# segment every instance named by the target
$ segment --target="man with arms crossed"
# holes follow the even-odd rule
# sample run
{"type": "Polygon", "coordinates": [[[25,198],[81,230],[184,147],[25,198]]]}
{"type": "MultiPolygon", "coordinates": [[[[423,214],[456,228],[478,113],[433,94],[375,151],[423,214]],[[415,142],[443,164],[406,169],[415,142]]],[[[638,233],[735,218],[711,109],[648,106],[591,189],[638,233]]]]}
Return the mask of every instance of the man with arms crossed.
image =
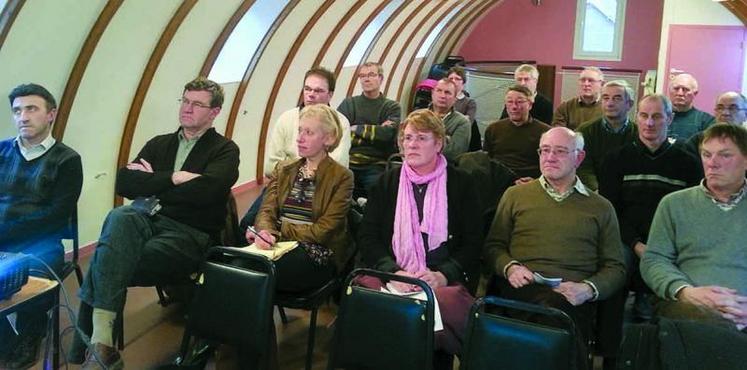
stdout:
{"type": "Polygon", "coordinates": [[[349,97],[342,101],[337,110],[346,116],[351,125],[352,139],[350,153],[350,168],[353,172],[355,179],[353,198],[366,197],[368,187],[374,184],[385,168],[386,163],[390,155],[397,152],[397,146],[396,142],[397,130],[401,115],[400,103],[386,98],[380,90],[383,79],[383,68],[376,62],[366,62],[359,68],[358,77],[363,93],[357,96],[349,97]]]}
{"type": "MultiPolygon", "coordinates": [[[[239,150],[236,144],[219,134],[212,126],[213,121],[220,112],[223,101],[223,88],[218,84],[202,77],[185,84],[179,114],[180,128],[173,133],[157,136],[149,141],[133,161],[119,170],[116,182],[116,190],[119,195],[135,200],[132,205],[121,206],[110,211],[105,221],[91,264],[79,293],[81,300],[79,323],[84,332],[92,327],[91,343],[83,369],[115,369],[123,368],[122,361],[113,343],[112,327],[117,314],[123,311],[127,286],[148,286],[184,281],[198,268],[208,247],[218,242],[218,235],[223,228],[230,189],[238,177],[239,150]],[[162,207],[156,214],[151,213],[152,208],[144,204],[143,197],[157,197],[162,207]]],[[[80,342],[78,337],[72,351],[72,360],[79,360],[80,342]]]]}

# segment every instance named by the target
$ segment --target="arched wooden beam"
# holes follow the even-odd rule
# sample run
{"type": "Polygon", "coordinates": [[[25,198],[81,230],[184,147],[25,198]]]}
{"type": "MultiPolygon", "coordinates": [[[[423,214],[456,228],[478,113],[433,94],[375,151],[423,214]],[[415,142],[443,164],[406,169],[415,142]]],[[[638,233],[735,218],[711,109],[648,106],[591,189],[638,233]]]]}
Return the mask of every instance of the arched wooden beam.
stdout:
{"type": "Polygon", "coordinates": [[[67,122],[74,103],[76,98],[77,92],[89,62],[95,50],[100,39],[114,16],[122,4],[124,0],[108,0],[88,34],[86,39],[80,51],[69,76],[58,107],[58,111],[55,123],[53,126],[52,135],[59,141],[63,140],[67,122]]]}
{"type": "Polygon", "coordinates": [[[722,1],[721,4],[725,7],[741,20],[747,26],[747,2],[744,0],[732,0],[730,1],[722,1]]]}
{"type": "MultiPolygon", "coordinates": [[[[117,169],[125,166],[129,159],[132,141],[142,107],[144,101],[154,76],[161,61],[176,32],[186,17],[197,2],[197,0],[184,0],[167,25],[156,45],[150,57],[142,75],[134,96],[125,124],[121,142],[117,164],[117,169]]],[[[122,204],[122,197],[115,195],[114,207],[118,206],[122,204]]]]}
{"type": "MultiPolygon", "coordinates": [[[[389,26],[410,3],[408,1],[404,1],[391,15],[385,22],[373,38],[361,58],[350,82],[347,91],[346,96],[351,96],[354,90],[357,80],[357,76],[361,64],[369,60],[370,55],[382,35],[389,26]]],[[[427,2],[423,1],[419,8],[421,8],[427,4],[427,2]]],[[[378,61],[383,63],[383,57],[378,61]]],[[[403,26],[406,22],[406,19],[403,23],[403,26]]],[[[385,71],[386,74],[389,71],[385,71]]]]}
{"type": "MultiPolygon", "coordinates": [[[[442,1],[430,9],[426,15],[421,19],[413,30],[406,38],[395,59],[392,69],[399,69],[400,62],[405,52],[409,47],[416,34],[422,29],[427,22],[432,21],[432,17],[448,2],[442,1]]],[[[383,92],[385,96],[388,96],[389,91],[393,78],[394,73],[390,73],[390,78],[387,79],[383,92]]],[[[382,61],[386,60],[383,56],[382,61]]],[[[390,42],[395,40],[393,38],[390,42]]]]}
{"type": "Polygon", "coordinates": [[[407,102],[408,107],[412,106],[414,97],[416,92],[416,88],[420,77],[423,73],[423,69],[426,65],[426,60],[428,60],[437,44],[443,44],[443,42],[438,42],[444,37],[448,37],[452,34],[447,34],[451,28],[451,25],[455,22],[454,30],[459,29],[469,17],[479,10],[479,9],[492,0],[483,0],[479,2],[474,2],[467,5],[459,12],[467,12],[462,16],[456,15],[450,19],[440,32],[419,64],[418,70],[413,79],[408,101],[407,102]],[[467,9],[470,5],[472,9],[467,9]]]}
{"type": "Polygon", "coordinates": [[[336,66],[334,72],[338,77],[344,65],[344,63],[352,49],[357,42],[360,36],[377,15],[393,0],[383,1],[379,6],[377,6],[374,10],[366,19],[363,23],[358,29],[354,35],[350,40],[336,66]]]}
{"type": "MultiPolygon", "coordinates": [[[[327,52],[335,38],[350,19],[360,8],[367,0],[359,0],[346,12],[341,21],[337,23],[323,44],[311,65],[313,67],[318,67],[322,59],[327,52]]],[[[299,105],[302,101],[303,97],[303,92],[299,92],[299,105]]],[[[351,41],[349,43],[349,47],[355,43],[351,41]]],[[[336,72],[334,76],[338,76],[336,72]]]]}
{"type": "Polygon", "coordinates": [[[229,19],[214,43],[203,64],[200,70],[199,76],[208,76],[223,47],[235,28],[247,12],[255,2],[255,0],[243,0],[234,13],[229,19]]]}
{"type": "Polygon", "coordinates": [[[10,29],[24,4],[25,4],[25,0],[8,0],[0,14],[0,49],[1,49],[8,34],[10,29]]]}
{"type": "Polygon", "coordinates": [[[485,7],[483,11],[477,13],[471,18],[467,24],[458,35],[455,39],[455,41],[448,50],[450,54],[460,42],[464,36],[468,29],[476,25],[476,24],[480,19],[488,14],[490,10],[490,8],[500,4],[504,0],[493,0],[493,3],[490,3],[485,7]]]}
{"type": "MultiPolygon", "coordinates": [[[[264,36],[248,64],[238,88],[234,99],[230,109],[225,131],[224,136],[231,139],[235,125],[243,99],[256,66],[259,60],[263,54],[269,42],[279,27],[300,1],[301,0],[291,0],[284,8],[275,20],[264,36]]],[[[258,183],[261,184],[261,179],[258,179],[258,183]]]]}
{"type": "Polygon", "coordinates": [[[460,22],[448,36],[448,37],[440,46],[437,53],[433,56],[437,60],[447,49],[447,45],[451,44],[457,37],[457,35],[464,31],[478,14],[485,12],[490,5],[497,0],[489,0],[480,7],[475,8],[470,14],[462,18],[460,22]]]}
{"type": "Polygon", "coordinates": [[[266,104],[261,126],[257,156],[256,177],[258,181],[263,178],[264,170],[264,156],[267,132],[273,109],[280,87],[295,56],[309,33],[321,17],[335,1],[333,0],[326,0],[315,12],[298,35],[286,56],[277,75],[268,100],[266,104]]]}
{"type": "MultiPolygon", "coordinates": [[[[425,41],[433,31],[438,24],[459,5],[459,2],[454,2],[450,7],[441,13],[435,21],[431,25],[418,43],[407,63],[404,73],[400,79],[399,86],[397,90],[396,101],[400,102],[400,99],[404,85],[418,52],[425,41]]],[[[405,44],[409,44],[417,31],[419,29],[425,24],[423,22],[412,34],[410,39],[405,44]]],[[[403,56],[404,47],[397,59],[403,56]]],[[[406,105],[405,110],[409,109],[409,105],[406,105]]],[[[430,15],[424,18],[426,19],[430,18],[430,15]]]]}

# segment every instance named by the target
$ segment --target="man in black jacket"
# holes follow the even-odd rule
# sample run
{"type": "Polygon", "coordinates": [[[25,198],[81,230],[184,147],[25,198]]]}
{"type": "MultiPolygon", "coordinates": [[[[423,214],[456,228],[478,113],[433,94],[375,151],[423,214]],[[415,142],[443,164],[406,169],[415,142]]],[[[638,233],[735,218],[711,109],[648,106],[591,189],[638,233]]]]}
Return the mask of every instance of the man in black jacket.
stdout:
{"type": "Polygon", "coordinates": [[[224,223],[227,201],[231,187],[238,178],[239,150],[236,144],[217,133],[212,126],[213,121],[220,112],[223,101],[223,90],[217,83],[200,77],[186,84],[182,95],[179,115],[180,127],[175,133],[158,136],[150,140],[132,162],[119,170],[115,188],[119,195],[134,200],[133,204],[115,208],[107,217],[86,277],[80,290],[81,306],[80,321],[92,320],[91,343],[83,369],[120,369],[124,365],[113,343],[112,327],[117,314],[123,310],[127,286],[147,286],[172,283],[186,278],[197,269],[207,248],[214,242],[224,223]],[[161,208],[153,207],[153,198],[159,201],[161,208]]]}

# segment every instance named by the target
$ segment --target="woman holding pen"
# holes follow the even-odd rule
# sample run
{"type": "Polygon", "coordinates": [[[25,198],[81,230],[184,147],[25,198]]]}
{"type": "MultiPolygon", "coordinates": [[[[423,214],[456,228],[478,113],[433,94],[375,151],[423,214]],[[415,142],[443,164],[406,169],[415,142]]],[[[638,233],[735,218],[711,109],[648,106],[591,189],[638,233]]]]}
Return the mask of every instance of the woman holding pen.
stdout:
{"type": "Polygon", "coordinates": [[[278,163],[270,181],[253,229],[247,230],[246,237],[260,248],[270,249],[276,241],[299,241],[299,246],[275,261],[277,290],[284,292],[304,292],[321,286],[339,271],[347,258],[346,247],[349,243],[346,220],[353,188],[353,173],[329,157],[328,153],[335,149],[341,140],[342,130],[336,111],[325,105],[319,104],[305,107],[301,110],[297,141],[300,159],[278,163]]]}

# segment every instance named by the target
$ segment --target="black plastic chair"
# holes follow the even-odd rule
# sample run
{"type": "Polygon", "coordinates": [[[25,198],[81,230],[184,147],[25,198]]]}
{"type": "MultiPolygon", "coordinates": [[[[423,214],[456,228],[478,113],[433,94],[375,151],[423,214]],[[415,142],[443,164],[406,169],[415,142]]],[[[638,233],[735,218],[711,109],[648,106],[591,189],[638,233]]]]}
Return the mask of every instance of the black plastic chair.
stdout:
{"type": "Polygon", "coordinates": [[[261,256],[254,255],[237,248],[227,247],[214,247],[210,251],[201,268],[194,297],[189,307],[189,313],[177,363],[182,366],[190,363],[189,350],[193,336],[207,341],[230,344],[237,347],[241,363],[241,368],[268,369],[273,336],[272,329],[273,302],[275,291],[275,269],[272,262],[261,256]],[[244,268],[233,265],[237,260],[241,260],[244,268]]]}
{"type": "Polygon", "coordinates": [[[495,369],[497,364],[502,368],[518,370],[527,369],[566,370],[575,368],[575,349],[574,342],[575,324],[567,314],[560,310],[527,303],[488,296],[477,300],[470,311],[470,317],[465,335],[466,339],[460,366],[460,370],[480,370],[495,369]],[[519,320],[496,314],[486,312],[485,306],[498,306],[500,309],[519,310],[552,317],[564,325],[563,329],[519,320]]]}
{"type": "Polygon", "coordinates": [[[431,370],[433,366],[434,328],[434,297],[431,288],[422,280],[366,269],[357,269],[350,274],[346,280],[338,316],[328,364],[328,370],[341,368],[362,369],[415,370],[431,370]],[[386,281],[393,280],[420,286],[429,300],[423,301],[378,291],[355,285],[355,279],[360,276],[372,276],[386,281]]]}

